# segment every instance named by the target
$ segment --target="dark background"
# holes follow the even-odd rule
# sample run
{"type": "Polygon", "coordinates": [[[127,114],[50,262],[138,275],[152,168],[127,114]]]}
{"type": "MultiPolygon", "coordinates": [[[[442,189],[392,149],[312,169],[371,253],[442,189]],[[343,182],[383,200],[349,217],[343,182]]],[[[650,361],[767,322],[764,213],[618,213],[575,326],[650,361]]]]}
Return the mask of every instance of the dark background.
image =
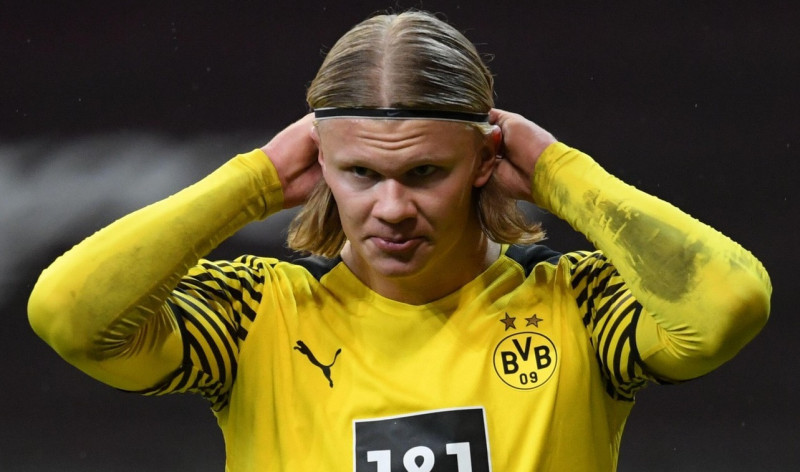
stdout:
{"type": "MultiPolygon", "coordinates": [[[[417,7],[440,12],[492,58],[490,66],[496,75],[497,105],[531,117],[569,144],[584,150],[624,180],[673,203],[742,243],[764,261],[774,283],[772,318],[762,333],[735,359],[707,377],[680,386],[647,388],[642,394],[625,430],[619,470],[624,471],[780,471],[800,468],[798,315],[791,297],[796,294],[799,157],[800,5],[796,2],[568,2],[545,1],[441,2],[280,1],[252,2],[3,2],[0,8],[0,286],[0,369],[0,471],[223,471],[223,441],[203,400],[194,397],[146,398],[121,393],[95,382],[63,362],[29,330],[24,303],[38,273],[58,254],[117,217],[182,188],[238,152],[254,149],[306,111],[304,92],[326,50],[350,27],[379,9],[417,7]]],[[[282,231],[287,215],[245,229],[215,252],[221,258],[245,252],[282,255],[282,231]]],[[[586,241],[552,216],[540,214],[550,232],[548,244],[560,251],[587,247],[586,241]]]]}

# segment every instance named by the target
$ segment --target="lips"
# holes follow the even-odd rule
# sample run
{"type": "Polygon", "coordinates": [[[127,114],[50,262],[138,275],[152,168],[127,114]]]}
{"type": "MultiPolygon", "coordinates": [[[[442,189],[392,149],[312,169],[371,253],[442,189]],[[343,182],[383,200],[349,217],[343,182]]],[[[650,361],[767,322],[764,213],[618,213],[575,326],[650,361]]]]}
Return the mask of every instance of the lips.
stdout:
{"type": "Polygon", "coordinates": [[[389,253],[405,253],[416,249],[424,240],[424,238],[418,237],[388,237],[374,236],[369,238],[375,246],[381,251],[389,253]]]}

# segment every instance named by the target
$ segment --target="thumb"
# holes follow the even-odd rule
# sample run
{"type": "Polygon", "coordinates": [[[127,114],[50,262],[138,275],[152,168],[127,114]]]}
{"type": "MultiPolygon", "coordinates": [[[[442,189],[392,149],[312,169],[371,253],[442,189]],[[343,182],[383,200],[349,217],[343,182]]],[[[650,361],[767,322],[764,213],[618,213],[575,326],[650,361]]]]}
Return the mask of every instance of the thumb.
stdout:
{"type": "Polygon", "coordinates": [[[509,112],[496,108],[492,108],[489,112],[489,120],[490,124],[494,124],[502,127],[503,122],[505,122],[510,114],[509,112]]]}

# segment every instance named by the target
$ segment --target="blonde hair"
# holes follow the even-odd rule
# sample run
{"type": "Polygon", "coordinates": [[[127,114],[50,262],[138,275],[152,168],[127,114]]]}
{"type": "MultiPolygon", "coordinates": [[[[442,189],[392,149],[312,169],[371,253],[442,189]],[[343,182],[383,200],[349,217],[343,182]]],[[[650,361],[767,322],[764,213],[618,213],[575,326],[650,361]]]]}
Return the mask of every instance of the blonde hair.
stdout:
{"type": "MultiPolygon", "coordinates": [[[[340,38],[328,53],[307,92],[307,101],[312,109],[331,107],[393,107],[487,113],[493,106],[493,77],[472,43],[452,26],[426,12],[409,11],[397,14],[375,16],[358,24],[340,38]]],[[[330,257],[337,256],[346,241],[339,217],[337,205],[326,182],[321,181],[290,225],[287,243],[294,250],[330,257]]],[[[480,224],[489,238],[500,243],[533,243],[545,238],[540,224],[529,222],[514,200],[505,196],[492,177],[487,184],[476,191],[476,202],[480,224]]],[[[489,133],[489,126],[483,126],[482,132],[489,133]]]]}

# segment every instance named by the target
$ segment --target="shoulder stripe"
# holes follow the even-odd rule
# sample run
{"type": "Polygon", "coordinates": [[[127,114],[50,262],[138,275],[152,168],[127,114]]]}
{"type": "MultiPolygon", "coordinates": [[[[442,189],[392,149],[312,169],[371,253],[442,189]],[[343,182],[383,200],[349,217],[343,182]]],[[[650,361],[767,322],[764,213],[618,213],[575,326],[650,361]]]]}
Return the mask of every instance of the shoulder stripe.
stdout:
{"type": "Polygon", "coordinates": [[[643,308],[631,293],[615,267],[597,250],[593,253],[581,252],[571,253],[564,256],[571,264],[571,284],[585,326],[590,335],[600,367],[606,381],[606,390],[611,397],[620,400],[633,400],[635,393],[645,385],[648,377],[636,348],[635,338],[638,319],[643,308]]]}
{"type": "Polygon", "coordinates": [[[216,316],[210,316],[202,306],[197,304],[195,300],[180,294],[183,302],[190,308],[189,312],[191,316],[185,316],[187,330],[193,333],[192,339],[197,340],[196,355],[203,355],[208,369],[204,371],[219,378],[221,383],[227,383],[230,375],[230,381],[235,375],[234,368],[231,361],[236,358],[233,345],[235,342],[234,338],[236,334],[233,327],[224,318],[216,316]],[[213,356],[216,365],[211,366],[209,356],[213,356]]]}
{"type": "Polygon", "coordinates": [[[213,410],[218,411],[227,405],[230,388],[237,373],[239,347],[256,317],[258,308],[262,301],[262,292],[271,259],[244,256],[231,262],[202,260],[183,277],[166,302],[165,309],[171,311],[178,324],[183,341],[183,361],[181,366],[159,386],[140,392],[151,396],[175,392],[187,392],[198,393],[211,403],[213,410]]]}
{"type": "MultiPolygon", "coordinates": [[[[599,320],[607,319],[608,313],[617,309],[618,309],[617,301],[621,298],[625,298],[627,294],[623,291],[606,294],[606,296],[600,299],[601,305],[595,309],[593,300],[587,301],[587,309],[592,311],[587,311],[586,316],[592,316],[591,323],[596,324],[599,320]]],[[[589,324],[587,321],[585,324],[589,324]]]]}
{"type": "Polygon", "coordinates": [[[603,358],[611,360],[611,365],[614,371],[613,374],[618,383],[623,383],[627,380],[620,374],[620,370],[622,359],[621,352],[629,350],[628,341],[629,343],[628,330],[631,326],[629,317],[631,311],[635,309],[635,305],[629,305],[619,312],[617,316],[606,318],[600,326],[601,340],[600,352],[603,358]]]}
{"type": "Polygon", "coordinates": [[[582,267],[573,274],[572,286],[575,288],[582,284],[589,284],[602,275],[602,273],[611,265],[597,253],[593,253],[588,255],[582,259],[577,259],[573,262],[577,264],[580,262],[582,267]]]}

